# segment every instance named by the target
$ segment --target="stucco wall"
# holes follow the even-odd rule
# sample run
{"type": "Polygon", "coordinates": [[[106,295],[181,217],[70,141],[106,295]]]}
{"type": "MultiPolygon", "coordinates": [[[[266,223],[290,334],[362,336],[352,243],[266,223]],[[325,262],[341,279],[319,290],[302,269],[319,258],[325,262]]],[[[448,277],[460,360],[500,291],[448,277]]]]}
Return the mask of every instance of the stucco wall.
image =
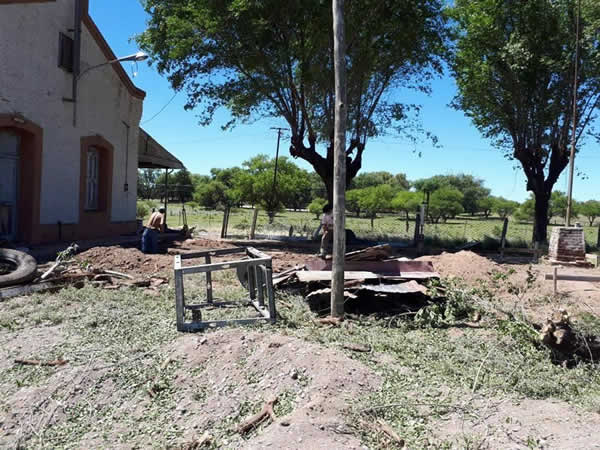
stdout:
{"type": "MultiPolygon", "coordinates": [[[[0,5],[0,113],[19,113],[42,128],[44,132],[40,220],[42,224],[55,224],[59,221],[65,224],[79,223],[80,152],[81,136],[101,135],[114,146],[111,222],[135,221],[138,128],[142,110],[142,100],[132,96],[110,66],[101,67],[84,74],[79,83],[77,126],[73,127],[73,104],[62,99],[72,97],[72,74],[58,67],[59,31],[73,37],[68,30],[73,28],[73,0],[59,0],[55,2],[0,5]],[[125,124],[129,125],[129,148],[127,152],[127,128],[125,124]],[[127,181],[129,189],[126,193],[123,186],[127,181]]],[[[81,71],[90,66],[106,62],[106,58],[85,25],[82,26],[81,71]]]]}

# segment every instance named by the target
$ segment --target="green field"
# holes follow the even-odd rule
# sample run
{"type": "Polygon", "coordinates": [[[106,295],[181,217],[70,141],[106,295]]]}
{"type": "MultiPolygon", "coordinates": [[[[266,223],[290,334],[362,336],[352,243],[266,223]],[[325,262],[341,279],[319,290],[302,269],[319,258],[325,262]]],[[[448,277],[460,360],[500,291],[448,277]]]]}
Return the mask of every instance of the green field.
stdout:
{"type": "MultiPolygon", "coordinates": [[[[503,221],[499,218],[485,218],[466,216],[460,216],[445,223],[424,225],[426,241],[431,246],[453,248],[472,241],[483,241],[491,248],[497,245],[501,235],[503,221]]],[[[376,218],[372,228],[370,219],[362,217],[358,218],[353,215],[347,215],[347,228],[352,229],[358,238],[379,241],[402,241],[411,240],[414,235],[414,217],[410,218],[408,229],[403,214],[382,214],[376,218]]],[[[288,236],[292,226],[293,236],[311,237],[319,225],[319,221],[316,216],[304,211],[285,211],[277,214],[273,223],[269,224],[267,213],[261,210],[257,222],[257,237],[266,238],[288,236]]],[[[188,225],[196,227],[197,231],[220,234],[224,212],[215,210],[193,209],[187,208],[188,225]]],[[[533,223],[524,223],[511,220],[508,227],[507,246],[521,248],[532,247],[533,223]]],[[[247,237],[250,232],[253,209],[237,208],[231,210],[228,231],[230,237],[247,237]]],[[[168,208],[168,223],[170,227],[182,226],[181,204],[170,204],[168,208]]],[[[585,226],[586,243],[590,249],[596,248],[598,237],[598,226],[591,227],[585,226]]],[[[560,219],[552,220],[551,227],[564,224],[560,219]]]]}

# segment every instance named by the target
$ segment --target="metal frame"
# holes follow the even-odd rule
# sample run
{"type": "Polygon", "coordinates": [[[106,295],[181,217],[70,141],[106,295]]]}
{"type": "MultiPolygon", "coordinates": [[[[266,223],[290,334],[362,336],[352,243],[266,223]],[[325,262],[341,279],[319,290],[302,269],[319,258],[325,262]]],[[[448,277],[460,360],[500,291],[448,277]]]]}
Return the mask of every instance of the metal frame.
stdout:
{"type": "Polygon", "coordinates": [[[174,272],[177,327],[178,331],[190,332],[236,324],[247,324],[267,321],[274,324],[276,320],[276,311],[272,277],[272,261],[271,257],[251,247],[246,248],[217,249],[174,256],[174,272]],[[226,302],[213,302],[212,272],[229,269],[244,270],[247,275],[248,303],[257,310],[261,317],[241,319],[202,321],[201,308],[209,306],[225,306],[232,303],[226,302]],[[206,303],[187,304],[185,300],[184,281],[185,274],[205,273],[207,298],[206,303]],[[211,263],[211,257],[222,256],[244,252],[247,259],[242,259],[219,263],[211,263]],[[205,264],[185,267],[182,260],[205,257],[205,264]],[[192,312],[192,321],[185,322],[185,314],[188,310],[192,312]]]}

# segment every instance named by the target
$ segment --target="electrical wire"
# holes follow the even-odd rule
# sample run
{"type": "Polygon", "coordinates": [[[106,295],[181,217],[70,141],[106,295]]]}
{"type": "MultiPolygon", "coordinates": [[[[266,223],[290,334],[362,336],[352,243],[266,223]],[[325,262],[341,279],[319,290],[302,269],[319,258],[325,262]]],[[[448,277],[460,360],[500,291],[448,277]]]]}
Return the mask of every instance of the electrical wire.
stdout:
{"type": "Polygon", "coordinates": [[[154,119],[164,111],[175,98],[177,96],[178,92],[176,92],[171,98],[155,115],[141,123],[141,125],[145,124],[149,122],[154,119]]]}

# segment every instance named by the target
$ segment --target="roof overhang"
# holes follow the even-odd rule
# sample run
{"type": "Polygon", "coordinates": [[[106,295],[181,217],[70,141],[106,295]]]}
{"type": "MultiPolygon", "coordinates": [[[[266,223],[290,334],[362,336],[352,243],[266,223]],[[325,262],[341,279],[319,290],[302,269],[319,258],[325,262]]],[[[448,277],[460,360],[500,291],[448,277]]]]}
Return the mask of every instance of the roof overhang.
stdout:
{"type": "Polygon", "coordinates": [[[186,169],[182,162],[169,152],[146,132],[146,131],[141,128],[139,129],[138,152],[138,168],[143,169],[176,169],[174,170],[186,169]]]}

